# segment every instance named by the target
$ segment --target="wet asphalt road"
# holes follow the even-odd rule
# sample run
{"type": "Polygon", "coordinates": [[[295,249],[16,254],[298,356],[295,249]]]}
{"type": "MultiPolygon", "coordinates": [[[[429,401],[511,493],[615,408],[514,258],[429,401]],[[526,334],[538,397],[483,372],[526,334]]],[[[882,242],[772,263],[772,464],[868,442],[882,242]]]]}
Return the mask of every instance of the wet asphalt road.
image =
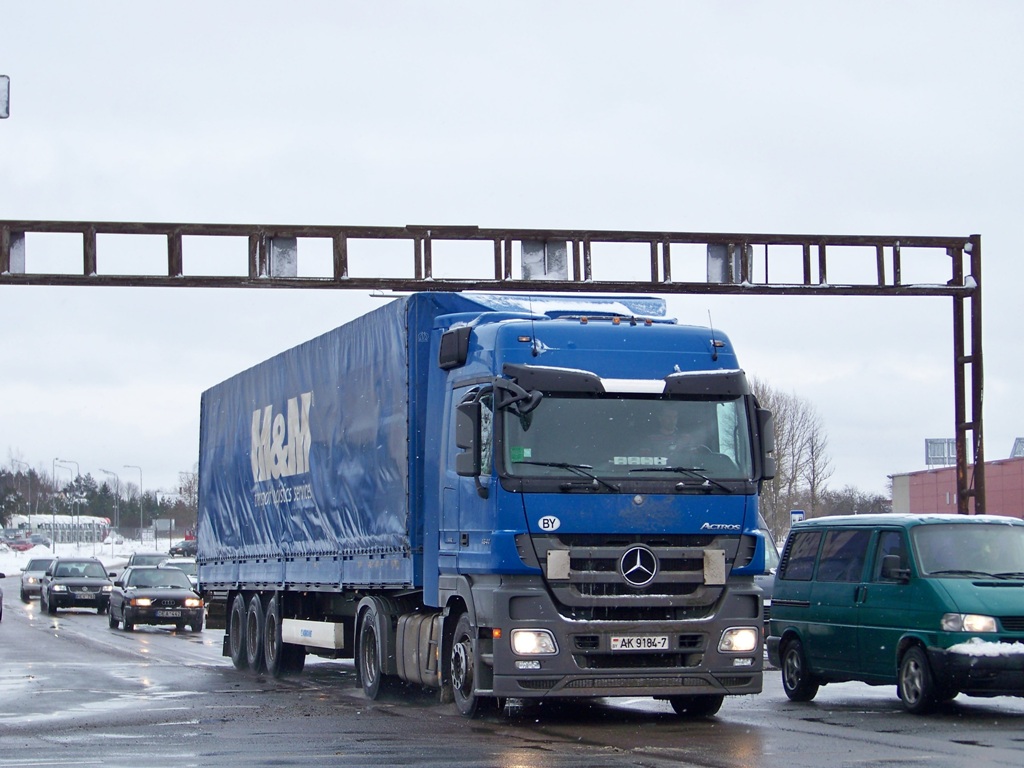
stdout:
{"type": "Polygon", "coordinates": [[[763,695],[728,699],[717,718],[687,723],[674,715],[667,703],[639,699],[533,706],[466,721],[449,706],[437,705],[433,692],[402,689],[372,703],[356,688],[351,663],[311,660],[302,676],[281,680],[238,673],[220,653],[222,632],[210,629],[199,635],[143,626],[130,633],[108,628],[106,618],[91,611],[63,611],[55,618],[40,613],[37,600],[26,606],[17,599],[17,579],[4,579],[5,605],[0,630],[0,766],[243,766],[542,766],[552,768],[587,766],[842,766],[926,764],[930,767],[1020,765],[1024,760],[1024,700],[1003,698],[989,700],[961,697],[932,717],[904,715],[892,689],[852,684],[826,686],[811,704],[792,704],[783,695],[777,672],[768,672],[763,695]]]}

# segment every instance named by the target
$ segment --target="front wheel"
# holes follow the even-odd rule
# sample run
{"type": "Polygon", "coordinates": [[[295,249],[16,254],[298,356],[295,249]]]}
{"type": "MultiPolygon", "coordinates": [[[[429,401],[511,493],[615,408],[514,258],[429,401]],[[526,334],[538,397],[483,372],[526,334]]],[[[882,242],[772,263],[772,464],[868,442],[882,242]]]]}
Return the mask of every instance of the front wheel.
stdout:
{"type": "Polygon", "coordinates": [[[801,641],[794,639],[786,644],[782,654],[782,679],[784,691],[790,700],[800,702],[806,702],[814,699],[819,687],[819,683],[809,670],[801,641]]]}
{"type": "Polygon", "coordinates": [[[714,716],[720,709],[724,701],[724,695],[690,695],[672,696],[669,700],[677,715],[689,718],[706,718],[714,716]]]}
{"type": "Polygon", "coordinates": [[[45,607],[47,614],[53,616],[57,615],[57,608],[49,597],[50,596],[46,595],[46,599],[42,602],[45,602],[45,607]]]}
{"type": "Polygon", "coordinates": [[[22,589],[20,593],[20,599],[25,603],[30,603],[31,599],[30,595],[23,589],[22,589]]]}
{"type": "Polygon", "coordinates": [[[934,709],[938,699],[938,693],[925,652],[918,646],[913,646],[906,651],[900,663],[898,682],[898,694],[906,710],[913,714],[924,714],[934,709]]]}
{"type": "Polygon", "coordinates": [[[118,619],[114,615],[113,611],[109,611],[108,616],[108,624],[111,629],[115,629],[118,627],[119,623],[118,619]]]}
{"type": "Polygon", "coordinates": [[[469,718],[476,718],[481,712],[481,698],[475,692],[476,660],[476,630],[468,614],[463,612],[458,620],[453,638],[451,653],[451,683],[454,702],[460,713],[469,718]]]}

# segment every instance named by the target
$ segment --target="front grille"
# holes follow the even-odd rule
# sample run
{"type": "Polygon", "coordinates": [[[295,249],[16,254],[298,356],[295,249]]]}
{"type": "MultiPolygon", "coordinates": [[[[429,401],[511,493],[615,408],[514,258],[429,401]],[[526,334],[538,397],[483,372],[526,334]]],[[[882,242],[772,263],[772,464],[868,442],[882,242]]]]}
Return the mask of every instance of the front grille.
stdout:
{"type": "Polygon", "coordinates": [[[1024,632],[1024,616],[1008,616],[1006,617],[999,617],[999,620],[1004,630],[1010,632],[1024,632]]]}
{"type": "MultiPolygon", "coordinates": [[[[701,618],[719,600],[724,588],[721,584],[705,584],[705,551],[722,552],[726,578],[735,561],[740,543],[740,536],[674,535],[647,537],[636,535],[567,534],[533,537],[536,554],[553,594],[561,605],[569,609],[611,607],[628,611],[656,607],[694,611],[696,615],[666,617],[671,618],[701,618]],[[626,582],[619,563],[627,551],[639,544],[657,557],[657,570],[652,579],[641,587],[626,582]],[[547,573],[550,551],[568,553],[568,574],[547,573]]],[[[556,560],[564,563],[564,555],[556,560]]]]}

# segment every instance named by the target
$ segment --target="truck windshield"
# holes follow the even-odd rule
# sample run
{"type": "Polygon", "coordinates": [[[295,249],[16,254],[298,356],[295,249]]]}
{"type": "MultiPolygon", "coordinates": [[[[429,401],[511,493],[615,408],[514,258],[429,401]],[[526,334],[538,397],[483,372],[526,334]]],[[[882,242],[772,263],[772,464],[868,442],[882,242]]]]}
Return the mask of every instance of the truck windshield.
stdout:
{"type": "Polygon", "coordinates": [[[932,524],[915,526],[911,534],[921,574],[927,576],[972,578],[989,577],[1016,579],[1024,578],[1024,526],[995,523],[965,524],[932,524]]]}
{"type": "Polygon", "coordinates": [[[598,395],[574,396],[559,393],[547,395],[535,409],[524,415],[504,412],[503,460],[506,471],[516,477],[563,477],[578,479],[581,473],[569,467],[578,467],[601,478],[616,478],[636,480],[666,479],[662,473],[678,473],[681,479],[695,472],[710,479],[749,479],[752,473],[751,440],[744,400],[740,398],[691,400],[598,395]]]}

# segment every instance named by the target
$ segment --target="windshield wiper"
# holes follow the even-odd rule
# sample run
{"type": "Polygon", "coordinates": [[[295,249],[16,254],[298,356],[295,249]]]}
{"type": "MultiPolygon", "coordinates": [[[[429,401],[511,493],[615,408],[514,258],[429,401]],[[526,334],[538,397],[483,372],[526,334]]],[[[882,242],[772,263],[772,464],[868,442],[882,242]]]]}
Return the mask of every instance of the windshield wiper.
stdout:
{"type": "Polygon", "coordinates": [[[732,489],[720,482],[704,474],[704,468],[700,467],[679,467],[643,467],[630,469],[629,472],[668,472],[684,474],[696,479],[699,479],[704,487],[708,487],[712,485],[727,492],[732,493],[732,489]]]}
{"type": "MultiPolygon", "coordinates": [[[[593,469],[593,465],[575,464],[564,462],[552,462],[526,460],[522,461],[517,461],[512,463],[558,468],[568,470],[580,476],[589,478],[593,483],[602,485],[612,491],[616,492],[620,491],[618,487],[600,478],[589,470],[593,469]]],[[[564,489],[569,490],[571,486],[564,489]]]]}
{"type": "Polygon", "coordinates": [[[1010,571],[1006,572],[999,572],[993,575],[999,578],[1010,579],[1024,579],[1024,572],[1016,571],[1010,571]]]}
{"type": "Polygon", "coordinates": [[[966,576],[979,576],[987,578],[1000,578],[997,574],[982,571],[967,569],[941,569],[943,570],[930,571],[928,575],[951,575],[955,576],[959,575],[966,576]]]}

